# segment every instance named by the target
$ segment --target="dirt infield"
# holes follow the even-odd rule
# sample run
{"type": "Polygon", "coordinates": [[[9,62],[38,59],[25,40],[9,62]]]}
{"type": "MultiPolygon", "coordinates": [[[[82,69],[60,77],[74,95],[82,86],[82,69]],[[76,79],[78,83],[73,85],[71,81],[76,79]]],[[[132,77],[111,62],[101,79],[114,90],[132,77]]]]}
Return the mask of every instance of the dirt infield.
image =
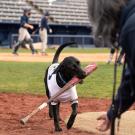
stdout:
{"type": "MultiPolygon", "coordinates": [[[[22,94],[17,95],[15,94],[9,94],[1,93],[0,96],[0,135],[49,135],[53,134],[57,135],[78,135],[76,134],[83,135],[94,135],[94,134],[83,131],[85,132],[72,128],[72,129],[68,131],[64,122],[61,123],[63,130],[60,134],[54,132],[53,121],[49,119],[47,112],[47,109],[44,110],[40,112],[30,120],[26,126],[21,125],[19,122],[19,120],[31,111],[45,99],[47,99],[43,96],[38,96],[22,94]]],[[[80,98],[79,101],[79,108],[78,112],[80,113],[84,112],[99,111],[105,111],[107,108],[110,102],[109,100],[97,99],[80,98]]],[[[67,104],[62,104],[61,109],[61,116],[63,120],[68,116],[70,115],[70,104],[65,103],[67,104]]]]}
{"type": "MultiPolygon", "coordinates": [[[[48,53],[48,56],[41,56],[41,54],[36,54],[33,56],[32,54],[28,53],[20,53],[19,56],[14,56],[13,54],[9,53],[1,53],[0,56],[0,61],[10,61],[25,62],[48,62],[52,61],[54,54],[52,53],[48,53]]],[[[62,53],[60,57],[60,61],[61,60],[67,56],[73,56],[77,57],[80,61],[85,62],[103,62],[107,61],[108,57],[108,54],[106,53],[102,53],[98,54],[100,53],[89,54],[83,53],[85,54],[81,53],[62,53]]]]}

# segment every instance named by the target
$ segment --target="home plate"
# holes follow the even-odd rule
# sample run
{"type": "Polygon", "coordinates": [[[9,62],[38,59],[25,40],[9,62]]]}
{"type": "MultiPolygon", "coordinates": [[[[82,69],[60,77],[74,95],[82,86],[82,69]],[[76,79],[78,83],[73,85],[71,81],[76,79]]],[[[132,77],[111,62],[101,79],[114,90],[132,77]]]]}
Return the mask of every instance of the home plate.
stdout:
{"type": "MultiPolygon", "coordinates": [[[[104,132],[99,132],[96,128],[96,127],[98,123],[96,119],[101,115],[105,113],[106,112],[88,112],[86,113],[78,114],[75,122],[73,126],[73,128],[83,131],[89,132],[97,135],[110,135],[110,131],[104,132]]],[[[115,135],[135,135],[135,111],[127,111],[129,112],[124,113],[121,118],[120,122],[119,131],[117,131],[118,128],[116,128],[116,133],[117,132],[115,135]]],[[[118,121],[116,121],[116,126],[118,125],[118,121]]],[[[66,120],[67,121],[68,117],[66,120]]]]}

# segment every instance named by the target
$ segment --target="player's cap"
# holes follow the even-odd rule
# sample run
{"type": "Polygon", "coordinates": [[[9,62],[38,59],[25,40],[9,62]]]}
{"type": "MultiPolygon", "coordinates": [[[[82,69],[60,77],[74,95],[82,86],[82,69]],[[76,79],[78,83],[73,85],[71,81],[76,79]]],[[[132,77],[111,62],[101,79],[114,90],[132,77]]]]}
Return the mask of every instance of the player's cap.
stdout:
{"type": "Polygon", "coordinates": [[[24,13],[31,13],[31,9],[26,8],[25,10],[24,8],[24,13]]]}
{"type": "Polygon", "coordinates": [[[47,10],[44,14],[44,16],[50,16],[49,10],[48,12],[47,10]]]}

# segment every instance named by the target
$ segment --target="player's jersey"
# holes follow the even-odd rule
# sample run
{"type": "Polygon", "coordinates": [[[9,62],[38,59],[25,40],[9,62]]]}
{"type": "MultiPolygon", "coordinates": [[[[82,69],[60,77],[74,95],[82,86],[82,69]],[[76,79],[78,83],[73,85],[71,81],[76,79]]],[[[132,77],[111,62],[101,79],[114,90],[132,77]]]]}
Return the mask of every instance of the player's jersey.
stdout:
{"type": "MultiPolygon", "coordinates": [[[[58,85],[56,81],[56,74],[53,74],[53,73],[59,65],[58,63],[54,63],[56,64],[52,64],[49,68],[48,70],[47,81],[49,91],[50,97],[54,96],[57,92],[61,90],[61,89],[58,85]]],[[[77,100],[78,98],[76,90],[76,86],[75,86],[71,88],[59,96],[55,99],[56,102],[54,103],[53,101],[52,105],[54,105],[58,102],[64,102],[71,101],[72,103],[77,102],[78,102],[77,100]]]]}
{"type": "Polygon", "coordinates": [[[42,29],[46,28],[45,29],[49,30],[50,28],[48,24],[48,20],[44,17],[42,17],[40,25],[41,30],[42,29]]]}
{"type": "Polygon", "coordinates": [[[21,16],[20,22],[20,26],[24,28],[29,29],[24,26],[27,22],[28,25],[29,21],[29,17],[26,16],[26,15],[22,15],[24,16],[21,16]]]}

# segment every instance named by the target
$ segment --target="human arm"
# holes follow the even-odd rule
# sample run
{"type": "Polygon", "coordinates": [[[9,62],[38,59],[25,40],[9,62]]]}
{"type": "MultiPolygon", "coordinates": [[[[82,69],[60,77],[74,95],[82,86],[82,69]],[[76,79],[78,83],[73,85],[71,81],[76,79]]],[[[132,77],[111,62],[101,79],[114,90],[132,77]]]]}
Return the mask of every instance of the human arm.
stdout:
{"type": "Polygon", "coordinates": [[[103,131],[107,131],[105,130],[109,129],[110,125],[111,122],[113,117],[115,118],[119,116],[130,108],[133,103],[134,103],[135,99],[135,50],[134,43],[135,45],[135,40],[134,35],[135,37],[135,31],[131,31],[133,32],[129,32],[125,37],[127,37],[122,39],[127,39],[124,42],[123,47],[125,50],[127,62],[128,68],[127,67],[125,74],[124,72],[124,77],[118,90],[118,95],[117,93],[116,99],[114,103],[115,109],[113,114],[113,111],[111,106],[106,115],[98,117],[98,120],[102,120],[102,123],[98,126],[98,130],[103,131]]]}
{"type": "Polygon", "coordinates": [[[26,23],[25,22],[24,27],[29,28],[32,30],[34,29],[33,25],[26,23]]]}
{"type": "Polygon", "coordinates": [[[122,114],[123,113],[127,110],[128,110],[131,105],[133,104],[134,100],[134,96],[131,96],[132,90],[131,92],[130,84],[130,80],[128,75],[127,74],[125,79],[120,86],[118,90],[118,91],[115,102],[114,103],[115,109],[113,114],[112,104],[110,107],[107,113],[104,114],[98,117],[97,119],[100,123],[97,127],[98,130],[103,132],[109,129],[111,124],[112,119],[113,117],[115,118],[122,114]]]}

